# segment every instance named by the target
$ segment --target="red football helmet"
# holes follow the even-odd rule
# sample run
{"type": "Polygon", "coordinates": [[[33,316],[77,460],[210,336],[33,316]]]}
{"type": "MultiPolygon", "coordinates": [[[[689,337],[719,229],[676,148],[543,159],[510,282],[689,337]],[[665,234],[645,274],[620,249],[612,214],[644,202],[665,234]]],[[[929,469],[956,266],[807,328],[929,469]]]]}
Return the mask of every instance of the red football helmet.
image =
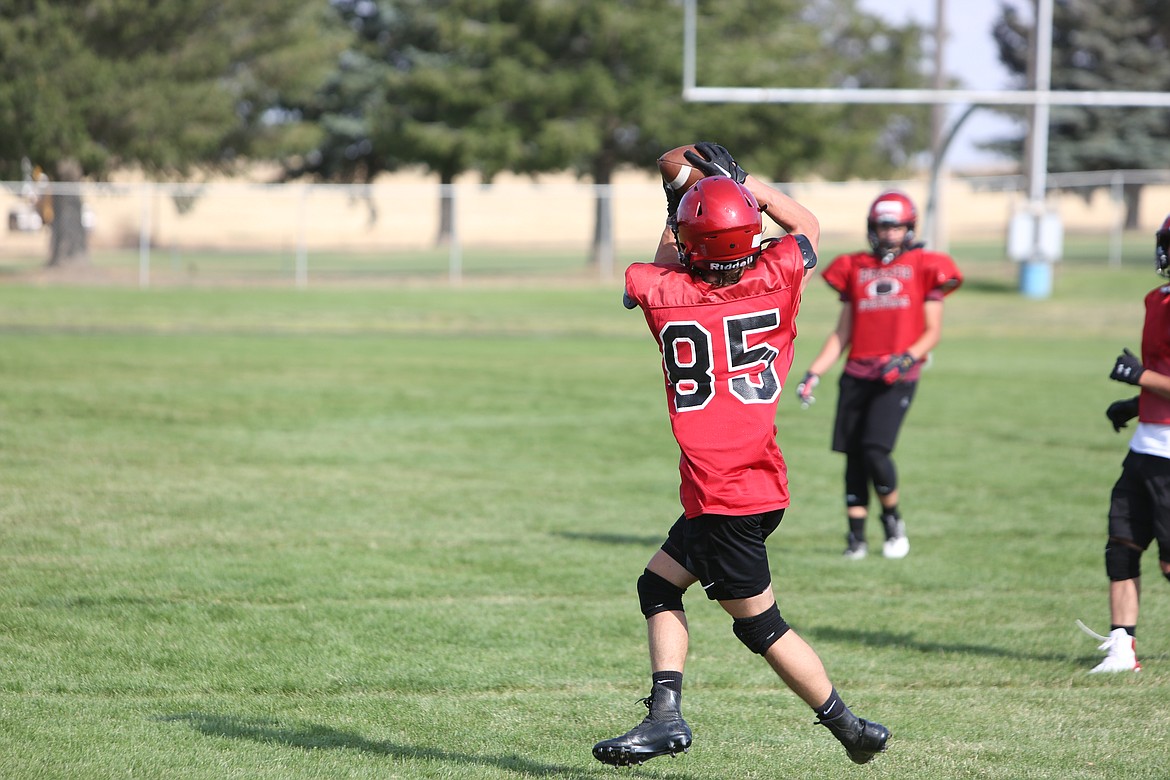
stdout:
{"type": "Polygon", "coordinates": [[[700,180],[684,194],[677,211],[677,238],[684,263],[699,270],[708,270],[720,272],[746,268],[760,251],[763,234],[761,209],[754,195],[744,186],[725,176],[708,176],[700,180]]]}
{"type": "Polygon", "coordinates": [[[1170,216],[1167,216],[1160,228],[1156,233],[1155,258],[1156,270],[1159,275],[1166,276],[1170,276],[1170,216]]]}
{"type": "Polygon", "coordinates": [[[907,195],[899,191],[892,190],[883,193],[877,197],[870,207],[867,220],[867,237],[874,254],[885,259],[891,259],[901,252],[915,247],[915,231],[918,214],[914,204],[907,195]],[[893,226],[907,226],[907,231],[900,245],[887,245],[878,238],[878,226],[893,226]]]}

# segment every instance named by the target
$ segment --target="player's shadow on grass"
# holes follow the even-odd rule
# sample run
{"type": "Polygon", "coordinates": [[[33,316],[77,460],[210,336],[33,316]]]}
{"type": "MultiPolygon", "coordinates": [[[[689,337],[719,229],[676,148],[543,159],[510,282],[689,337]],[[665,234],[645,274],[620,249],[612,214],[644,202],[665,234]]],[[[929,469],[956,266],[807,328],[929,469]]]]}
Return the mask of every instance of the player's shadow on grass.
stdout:
{"type": "Polygon", "coordinates": [[[660,535],[642,535],[606,533],[558,532],[552,534],[571,541],[582,541],[613,545],[634,545],[642,547],[656,547],[660,545],[665,537],[660,535]]]}
{"type": "Polygon", "coordinates": [[[1069,658],[1067,654],[1051,653],[1026,653],[995,646],[964,643],[960,644],[924,641],[909,633],[899,633],[884,631],[870,631],[829,627],[810,628],[801,631],[811,639],[840,642],[870,647],[908,649],[928,654],[941,653],[950,653],[1040,661],[1065,662],[1069,658]]]}
{"type": "Polygon", "coordinates": [[[1019,282],[1015,280],[980,278],[970,278],[963,281],[963,289],[967,292],[976,292],[988,294],[1019,294],[1020,288],[1019,282]]]}
{"type": "MultiPolygon", "coordinates": [[[[207,736],[250,741],[305,750],[350,750],[407,761],[434,761],[491,767],[531,776],[587,779],[612,774],[612,769],[599,764],[588,769],[539,762],[516,754],[480,755],[431,747],[416,746],[383,740],[371,740],[359,734],[312,723],[288,723],[268,718],[249,718],[191,712],[157,717],[157,721],[184,723],[207,736]]],[[[672,775],[680,780],[698,780],[692,776],[672,775]]]]}

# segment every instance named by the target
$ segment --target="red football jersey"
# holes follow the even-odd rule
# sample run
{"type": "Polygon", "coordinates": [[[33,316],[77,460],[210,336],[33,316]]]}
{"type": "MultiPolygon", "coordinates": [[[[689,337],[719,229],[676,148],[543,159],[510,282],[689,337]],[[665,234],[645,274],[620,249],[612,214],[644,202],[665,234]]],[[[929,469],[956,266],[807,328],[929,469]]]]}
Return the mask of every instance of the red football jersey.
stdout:
{"type": "MultiPolygon", "coordinates": [[[[1170,375],[1170,285],[1154,288],[1145,297],[1145,317],[1142,339],[1142,362],[1144,367],[1165,375],[1170,375]]],[[[1139,422],[1170,425],[1170,400],[1143,388],[1139,396],[1139,422]]]]}
{"type": "Polygon", "coordinates": [[[692,276],[684,267],[673,263],[636,263],[626,270],[626,296],[640,307],[662,353],[668,411],[672,430],[680,448],[680,497],[686,517],[708,514],[743,516],[789,506],[786,466],[776,440],[775,415],[782,387],[793,361],[793,341],[805,261],[795,237],[787,236],[764,248],[754,268],[748,269],[737,284],[716,288],[692,276]]]}
{"type": "MultiPolygon", "coordinates": [[[[853,323],[848,361],[876,367],[890,357],[906,351],[925,330],[924,302],[932,298],[940,298],[954,291],[963,281],[955,262],[946,254],[915,249],[902,253],[886,265],[871,253],[862,252],[836,257],[823,272],[823,279],[852,307],[853,323]]],[[[921,369],[918,363],[907,378],[914,379],[921,369]]]]}

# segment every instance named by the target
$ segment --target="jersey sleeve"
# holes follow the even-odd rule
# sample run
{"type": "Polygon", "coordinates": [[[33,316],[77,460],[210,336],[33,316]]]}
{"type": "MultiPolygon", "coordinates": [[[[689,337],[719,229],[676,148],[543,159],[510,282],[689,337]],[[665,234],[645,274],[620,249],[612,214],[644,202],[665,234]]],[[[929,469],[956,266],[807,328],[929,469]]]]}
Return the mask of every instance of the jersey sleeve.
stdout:
{"type": "Polygon", "coordinates": [[[936,252],[926,252],[922,266],[923,272],[923,288],[930,299],[940,299],[956,290],[963,283],[963,276],[952,258],[948,255],[936,252]]]}
{"type": "Polygon", "coordinates": [[[622,302],[625,309],[634,309],[641,305],[644,298],[646,288],[645,283],[645,270],[649,263],[633,263],[625,271],[625,283],[622,302]]]}
{"type": "Polygon", "coordinates": [[[847,300],[849,295],[849,286],[852,262],[850,255],[842,255],[835,258],[825,269],[822,273],[822,277],[827,284],[841,296],[842,300],[847,300]]]}

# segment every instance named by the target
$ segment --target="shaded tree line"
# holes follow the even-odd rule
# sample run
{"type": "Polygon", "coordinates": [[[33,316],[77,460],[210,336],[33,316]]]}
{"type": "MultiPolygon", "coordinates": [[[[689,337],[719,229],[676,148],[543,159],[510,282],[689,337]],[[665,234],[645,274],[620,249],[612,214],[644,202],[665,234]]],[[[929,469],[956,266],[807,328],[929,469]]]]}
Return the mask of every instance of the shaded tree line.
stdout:
{"type": "MultiPolygon", "coordinates": [[[[197,178],[258,161],[278,162],[283,178],[362,183],[404,168],[420,168],[446,184],[471,171],[489,181],[503,171],[530,175],[564,170],[592,183],[608,185],[624,166],[651,170],[660,151],[704,137],[732,148],[747,169],[772,182],[815,176],[835,179],[892,177],[929,147],[927,106],[687,104],[681,100],[683,11],[680,0],[601,0],[589,3],[523,0],[128,0],[57,3],[46,0],[0,0],[0,178],[15,179],[23,160],[32,160],[59,181],[101,180],[120,169],[139,168],[151,176],[197,178]]],[[[928,86],[926,30],[861,12],[855,0],[707,0],[699,3],[697,74],[701,85],[914,88],[928,86]]],[[[1102,83],[1170,89],[1166,4],[1151,0],[1119,0],[1104,7],[1085,0],[1058,0],[1053,88],[1099,88],[1102,83]]],[[[1053,112],[1052,169],[1166,166],[1165,112],[1065,109],[1053,112]]],[[[55,209],[49,265],[88,262],[80,205],[65,195],[55,209]]],[[[1027,61],[1026,21],[1006,5],[994,38],[1008,67],[1027,61]]],[[[611,215],[600,195],[594,214],[595,260],[611,215]]],[[[451,228],[451,203],[440,200],[440,242],[451,228]]],[[[1018,138],[1005,142],[1019,155],[1018,138]]]]}
{"type": "MultiPolygon", "coordinates": [[[[1114,90],[1170,92],[1170,4],[1162,0],[1111,0],[1107,3],[1090,0],[1056,0],[1053,6],[1053,28],[1051,90],[1114,90]]],[[[1170,110],[1156,108],[1055,106],[1051,108],[1047,165],[1050,172],[1067,172],[1170,168],[1170,110]]],[[[1001,60],[1013,75],[1016,88],[1028,88],[1035,12],[1028,6],[1029,14],[1018,6],[1001,4],[1001,14],[992,33],[1001,60]]],[[[1126,228],[1137,229],[1142,184],[1126,182],[1123,194],[1126,210],[1126,228]]],[[[1022,135],[993,142],[989,147],[1020,160],[1024,158],[1026,138],[1022,135]]],[[[1087,199],[1092,196],[1094,188],[1078,188],[1075,192],[1087,199]]],[[[1022,119],[1020,108],[1001,112],[1022,119]]]]}

